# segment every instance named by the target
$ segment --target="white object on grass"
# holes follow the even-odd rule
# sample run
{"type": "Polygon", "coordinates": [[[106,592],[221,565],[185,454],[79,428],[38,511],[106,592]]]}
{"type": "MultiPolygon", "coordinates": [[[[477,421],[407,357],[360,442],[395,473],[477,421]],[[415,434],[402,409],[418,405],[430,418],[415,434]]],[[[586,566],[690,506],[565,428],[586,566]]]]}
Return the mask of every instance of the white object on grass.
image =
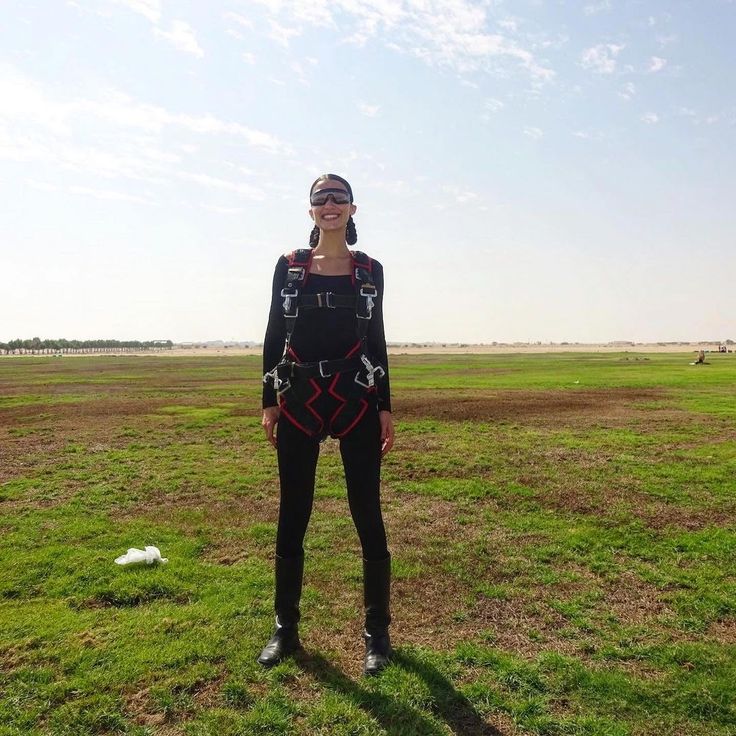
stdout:
{"type": "Polygon", "coordinates": [[[116,558],[114,562],[120,565],[125,565],[144,562],[148,564],[159,563],[167,563],[169,558],[162,558],[160,551],[156,546],[146,546],[144,550],[133,548],[129,548],[126,554],[116,558]]]}

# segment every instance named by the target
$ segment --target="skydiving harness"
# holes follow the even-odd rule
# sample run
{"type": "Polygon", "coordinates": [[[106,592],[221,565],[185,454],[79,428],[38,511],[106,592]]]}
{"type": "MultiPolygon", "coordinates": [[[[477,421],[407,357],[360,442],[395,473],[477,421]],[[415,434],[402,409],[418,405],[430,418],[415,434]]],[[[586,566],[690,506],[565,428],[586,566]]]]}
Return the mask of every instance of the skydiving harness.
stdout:
{"type": "Polygon", "coordinates": [[[312,249],[299,249],[288,255],[288,269],[281,293],[286,329],[284,352],[278,364],[263,376],[264,383],[271,384],[276,392],[282,410],[295,425],[311,436],[345,436],[359,422],[369,405],[365,395],[375,391],[376,380],[385,377],[385,369],[379,365],[373,365],[368,355],[367,335],[375,300],[378,294],[372,275],[372,260],[361,251],[350,251],[352,259],[351,277],[356,292],[350,296],[328,292],[313,294],[301,294],[308,277],[313,255],[312,249]],[[354,309],[356,320],[357,341],[344,358],[311,362],[301,362],[290,344],[300,309],[354,309]],[[340,403],[329,419],[329,427],[312,405],[324,390],[317,379],[327,379],[333,377],[326,391],[340,403]]]}

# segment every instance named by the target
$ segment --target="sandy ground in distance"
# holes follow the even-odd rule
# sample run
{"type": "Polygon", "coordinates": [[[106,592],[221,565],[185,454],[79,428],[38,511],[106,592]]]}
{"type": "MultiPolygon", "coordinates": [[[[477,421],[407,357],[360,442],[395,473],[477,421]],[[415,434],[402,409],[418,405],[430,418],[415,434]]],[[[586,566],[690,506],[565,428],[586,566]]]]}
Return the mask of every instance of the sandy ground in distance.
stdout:
{"type": "MultiPolygon", "coordinates": [[[[485,345],[449,346],[434,345],[426,347],[412,346],[389,346],[388,351],[389,355],[475,354],[497,354],[570,353],[578,352],[583,353],[687,353],[696,352],[701,349],[717,353],[717,344],[703,343],[691,343],[686,345],[637,344],[633,346],[615,346],[599,344],[555,345],[524,345],[520,346],[500,345],[495,346],[485,345]]],[[[168,350],[115,353],[83,354],[106,356],[116,355],[179,356],[196,356],[261,355],[262,347],[244,348],[240,347],[224,348],[219,347],[201,348],[186,347],[168,350]]]]}

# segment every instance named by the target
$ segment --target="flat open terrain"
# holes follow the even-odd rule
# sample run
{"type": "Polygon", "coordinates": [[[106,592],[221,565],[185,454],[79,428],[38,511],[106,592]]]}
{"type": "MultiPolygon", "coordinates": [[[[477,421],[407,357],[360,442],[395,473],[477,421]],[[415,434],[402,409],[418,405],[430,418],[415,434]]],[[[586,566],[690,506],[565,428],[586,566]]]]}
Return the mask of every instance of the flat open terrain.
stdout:
{"type": "Polygon", "coordinates": [[[318,493],[308,536],[302,635],[305,652],[267,672],[254,661],[272,630],[272,560],[278,504],[275,456],[260,429],[260,360],[254,356],[5,358],[0,363],[0,735],[102,734],[218,736],[282,734],[333,736],[663,735],[725,736],[736,732],[736,354],[710,354],[709,365],[691,367],[692,353],[394,356],[391,367],[398,443],[384,464],[383,501],[395,571],[393,598],[395,663],[376,679],[362,678],[360,549],[347,506],[336,442],[326,442],[318,473],[318,493]],[[121,568],[112,561],[127,548],[159,545],[168,565],[121,568]]]}

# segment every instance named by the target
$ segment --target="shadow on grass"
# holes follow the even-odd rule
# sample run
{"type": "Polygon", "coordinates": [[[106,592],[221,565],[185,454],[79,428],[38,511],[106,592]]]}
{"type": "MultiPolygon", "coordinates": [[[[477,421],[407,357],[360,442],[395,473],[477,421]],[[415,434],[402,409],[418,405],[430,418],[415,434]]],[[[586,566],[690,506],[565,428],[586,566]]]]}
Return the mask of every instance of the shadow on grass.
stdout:
{"type": "MultiPolygon", "coordinates": [[[[446,736],[447,731],[415,707],[387,694],[373,691],[350,678],[319,654],[301,651],[295,657],[298,666],[330,689],[349,698],[378,722],[389,736],[446,736]]],[[[433,715],[445,722],[453,734],[460,736],[503,736],[501,732],[483,720],[466,697],[457,691],[449,680],[433,666],[407,653],[395,652],[392,661],[393,665],[415,674],[426,684],[431,694],[433,703],[433,715]]]]}

